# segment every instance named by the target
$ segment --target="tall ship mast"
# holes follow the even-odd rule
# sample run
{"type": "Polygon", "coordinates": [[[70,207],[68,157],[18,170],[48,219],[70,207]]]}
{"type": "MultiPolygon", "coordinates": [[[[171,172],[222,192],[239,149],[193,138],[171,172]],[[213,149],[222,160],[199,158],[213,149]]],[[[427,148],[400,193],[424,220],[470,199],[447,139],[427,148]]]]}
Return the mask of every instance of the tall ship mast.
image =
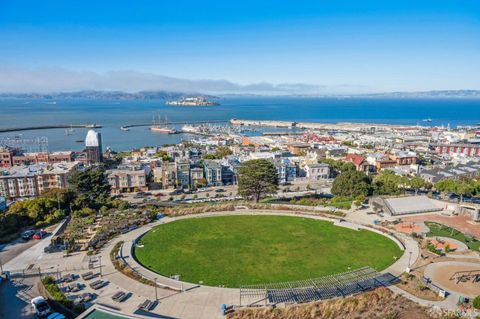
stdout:
{"type": "Polygon", "coordinates": [[[168,126],[168,122],[166,116],[165,118],[165,122],[163,123],[161,122],[161,118],[157,114],[157,118],[153,117],[152,124],[153,125],[149,127],[152,132],[162,133],[173,134],[179,133],[178,132],[175,128],[171,127],[168,126]]]}

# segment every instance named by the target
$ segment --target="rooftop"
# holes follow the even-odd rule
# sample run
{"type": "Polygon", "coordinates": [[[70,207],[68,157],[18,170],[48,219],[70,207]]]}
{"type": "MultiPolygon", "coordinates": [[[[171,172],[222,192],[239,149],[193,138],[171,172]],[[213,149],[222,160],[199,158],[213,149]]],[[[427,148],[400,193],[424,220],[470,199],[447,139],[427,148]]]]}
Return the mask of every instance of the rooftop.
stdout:
{"type": "Polygon", "coordinates": [[[25,177],[46,174],[59,174],[66,173],[72,170],[76,166],[78,165],[78,162],[67,162],[65,163],[57,163],[51,164],[43,163],[27,165],[18,166],[14,166],[10,168],[0,169],[0,178],[25,177]]]}

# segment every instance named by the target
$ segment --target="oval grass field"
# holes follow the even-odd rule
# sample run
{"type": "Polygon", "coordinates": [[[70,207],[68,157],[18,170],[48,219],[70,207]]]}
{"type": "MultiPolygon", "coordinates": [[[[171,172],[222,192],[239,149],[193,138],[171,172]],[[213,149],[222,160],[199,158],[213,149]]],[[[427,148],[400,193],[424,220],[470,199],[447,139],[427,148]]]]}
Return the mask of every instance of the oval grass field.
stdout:
{"type": "Polygon", "coordinates": [[[341,272],[369,265],[377,270],[383,270],[394,262],[394,257],[402,256],[402,251],[395,242],[379,234],[364,230],[356,231],[351,229],[335,226],[329,222],[300,217],[255,215],[236,216],[226,216],[184,219],[158,226],[144,235],[139,241],[142,247],[136,247],[134,253],[138,261],[151,270],[165,276],[180,275],[180,280],[193,283],[200,283],[212,286],[238,287],[243,284],[253,284],[307,279],[341,272]]]}

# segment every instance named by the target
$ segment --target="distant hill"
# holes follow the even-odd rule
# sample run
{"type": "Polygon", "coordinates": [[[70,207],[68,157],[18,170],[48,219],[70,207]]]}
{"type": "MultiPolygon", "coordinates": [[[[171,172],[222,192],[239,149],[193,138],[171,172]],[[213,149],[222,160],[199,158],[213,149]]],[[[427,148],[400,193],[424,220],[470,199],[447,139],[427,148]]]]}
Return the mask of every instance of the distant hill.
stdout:
{"type": "Polygon", "coordinates": [[[101,100],[172,100],[187,96],[202,96],[208,98],[216,98],[213,96],[202,94],[190,94],[178,92],[158,91],[142,91],[133,93],[118,91],[77,91],[75,92],[64,92],[44,94],[38,93],[0,93],[0,98],[13,98],[36,99],[78,99],[101,100]]]}
{"type": "MultiPolygon", "coordinates": [[[[202,96],[208,99],[214,99],[219,97],[211,95],[198,93],[188,93],[164,91],[141,91],[133,93],[118,91],[77,91],[73,92],[64,92],[44,94],[40,93],[0,93],[0,98],[48,99],[79,99],[102,100],[173,100],[188,96],[202,96]]],[[[307,97],[331,97],[354,98],[480,98],[480,90],[436,90],[432,91],[410,92],[391,92],[363,94],[347,94],[335,95],[331,94],[315,95],[300,94],[282,95],[280,96],[307,97]]],[[[274,96],[272,95],[250,94],[246,93],[244,94],[222,94],[223,97],[246,96],[274,96]]]]}
{"type": "Polygon", "coordinates": [[[423,98],[447,98],[451,97],[462,98],[480,98],[480,90],[435,90],[433,91],[409,92],[392,92],[388,93],[368,94],[365,96],[380,97],[388,97],[409,98],[416,98],[414,97],[423,98]]]}

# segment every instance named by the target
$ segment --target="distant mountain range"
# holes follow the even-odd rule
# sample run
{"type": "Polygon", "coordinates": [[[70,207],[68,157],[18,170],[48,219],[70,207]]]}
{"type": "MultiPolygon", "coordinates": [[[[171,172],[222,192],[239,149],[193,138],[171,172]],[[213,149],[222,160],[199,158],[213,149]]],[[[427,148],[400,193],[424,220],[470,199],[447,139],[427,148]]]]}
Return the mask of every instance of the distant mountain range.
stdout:
{"type": "MultiPolygon", "coordinates": [[[[0,98],[44,99],[78,99],[101,100],[172,100],[187,96],[202,96],[208,99],[213,99],[218,97],[212,95],[189,93],[162,91],[141,91],[133,93],[118,91],[76,91],[74,92],[64,92],[44,94],[45,93],[0,93],[0,98]]],[[[345,94],[337,95],[281,95],[283,96],[306,97],[330,97],[353,98],[480,98],[480,90],[436,90],[434,91],[408,92],[391,92],[383,93],[355,94],[349,95],[345,94]]],[[[263,96],[256,94],[223,94],[224,97],[233,96],[263,96]]]]}

